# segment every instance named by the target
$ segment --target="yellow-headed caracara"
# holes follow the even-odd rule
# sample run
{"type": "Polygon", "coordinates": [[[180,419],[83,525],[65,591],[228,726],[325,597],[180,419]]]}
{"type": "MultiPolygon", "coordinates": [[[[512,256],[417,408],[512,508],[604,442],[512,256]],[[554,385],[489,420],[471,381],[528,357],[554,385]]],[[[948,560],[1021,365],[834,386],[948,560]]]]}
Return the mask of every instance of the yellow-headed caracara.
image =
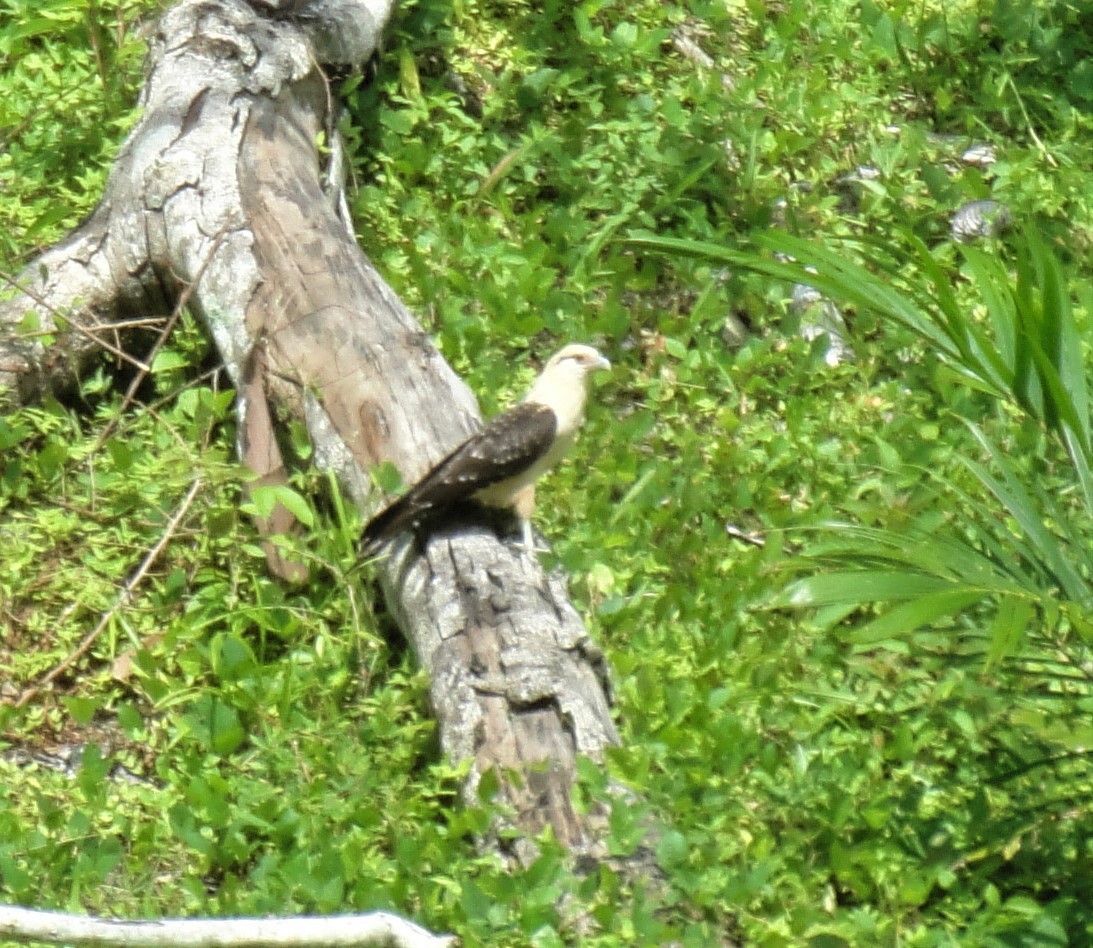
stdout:
{"type": "Polygon", "coordinates": [[[522,524],[525,550],[532,551],[530,518],[534,508],[534,482],[557,463],[570,448],[583,421],[590,373],[611,368],[609,361],[591,346],[571,344],[558,351],[548,362],[521,403],[496,416],[434,466],[400,498],[372,519],[364,528],[360,548],[363,556],[372,556],[382,544],[418,520],[468,499],[491,507],[513,509],[522,524]]]}

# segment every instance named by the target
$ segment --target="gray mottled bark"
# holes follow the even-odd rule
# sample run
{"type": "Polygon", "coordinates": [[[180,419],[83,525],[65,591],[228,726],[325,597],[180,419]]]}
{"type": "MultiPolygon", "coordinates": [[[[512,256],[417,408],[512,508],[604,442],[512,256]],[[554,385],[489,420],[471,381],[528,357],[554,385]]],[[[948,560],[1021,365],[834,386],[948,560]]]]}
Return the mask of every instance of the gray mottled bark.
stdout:
{"type": "MultiPolygon", "coordinates": [[[[375,507],[366,471],[379,460],[393,461],[408,481],[417,477],[480,423],[474,399],[360,250],[338,208],[344,206],[339,182],[325,181],[315,142],[335,124],[330,113],[333,95],[318,64],[360,63],[371,57],[390,12],[389,0],[284,1],[184,0],[167,12],[152,38],[141,120],[121,149],[102,201],[90,220],[21,274],[22,293],[0,305],[0,400],[18,404],[69,384],[102,352],[102,326],[133,314],[165,313],[185,294],[190,307],[205,323],[240,391],[241,451],[263,476],[276,477],[282,468],[271,418],[290,416],[305,419],[319,464],[334,471],[362,511],[375,507]],[[28,311],[57,338],[49,348],[16,331],[28,311]]],[[[463,522],[419,544],[407,541],[381,569],[387,599],[430,677],[443,745],[453,758],[475,760],[470,792],[486,768],[499,767],[525,776],[501,784],[518,826],[531,832],[548,825],[576,853],[598,852],[596,817],[577,814],[569,802],[577,755],[596,757],[618,740],[605,698],[604,667],[558,577],[548,577],[485,523],[463,522]]]]}

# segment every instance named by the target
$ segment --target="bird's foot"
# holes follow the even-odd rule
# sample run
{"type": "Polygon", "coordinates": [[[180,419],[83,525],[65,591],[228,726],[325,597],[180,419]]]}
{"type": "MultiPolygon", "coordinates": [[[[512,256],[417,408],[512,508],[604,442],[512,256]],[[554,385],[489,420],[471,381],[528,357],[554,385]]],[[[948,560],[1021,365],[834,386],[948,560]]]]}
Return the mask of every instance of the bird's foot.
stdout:
{"type": "Polygon", "coordinates": [[[520,547],[522,554],[530,560],[535,561],[538,553],[542,553],[549,552],[549,548],[545,545],[538,545],[532,528],[529,522],[525,521],[522,526],[522,533],[520,547]]]}

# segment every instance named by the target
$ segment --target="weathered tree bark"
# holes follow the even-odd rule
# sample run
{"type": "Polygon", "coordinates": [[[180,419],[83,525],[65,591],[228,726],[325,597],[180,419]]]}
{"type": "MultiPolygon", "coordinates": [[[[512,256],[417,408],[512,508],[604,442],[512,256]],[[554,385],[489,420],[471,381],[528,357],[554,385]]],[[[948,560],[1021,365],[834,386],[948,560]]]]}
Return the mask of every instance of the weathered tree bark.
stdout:
{"type": "MultiPolygon", "coordinates": [[[[168,312],[186,292],[189,306],[206,324],[238,389],[242,454],[261,476],[276,479],[283,469],[271,420],[288,416],[305,419],[318,465],[333,470],[362,511],[375,507],[367,471],[377,461],[391,460],[411,482],[480,423],[474,399],[359,249],[342,215],[341,182],[327,179],[315,143],[334,126],[333,96],[319,65],[362,64],[373,54],[394,0],[183,0],[166,13],[152,38],[142,117],[118,154],[103,200],[88,221],[20,274],[17,297],[0,305],[0,400],[18,404],[70,385],[103,353],[104,327],[132,315],[168,312]],[[49,348],[15,331],[28,309],[57,339],[49,348]]],[[[380,569],[387,600],[430,677],[443,748],[455,759],[474,758],[469,793],[488,767],[524,776],[500,781],[519,827],[532,833],[547,825],[574,853],[598,853],[598,816],[575,812],[570,799],[578,754],[597,758],[618,739],[607,705],[603,658],[591,643],[559,577],[547,576],[485,522],[462,522],[433,535],[423,546],[406,541],[380,569]]]]}

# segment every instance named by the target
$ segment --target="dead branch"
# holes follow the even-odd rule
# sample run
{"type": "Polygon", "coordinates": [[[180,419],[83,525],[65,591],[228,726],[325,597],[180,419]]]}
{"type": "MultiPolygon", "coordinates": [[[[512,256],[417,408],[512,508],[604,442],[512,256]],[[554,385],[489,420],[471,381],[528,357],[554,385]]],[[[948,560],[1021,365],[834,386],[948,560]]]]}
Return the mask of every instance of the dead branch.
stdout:
{"type": "Polygon", "coordinates": [[[152,921],[123,921],[0,905],[0,936],[19,943],[36,942],[85,946],[145,946],[151,948],[316,948],[451,948],[459,942],[454,936],[433,934],[414,923],[388,912],[322,917],[192,919],[167,919],[152,921]]]}

